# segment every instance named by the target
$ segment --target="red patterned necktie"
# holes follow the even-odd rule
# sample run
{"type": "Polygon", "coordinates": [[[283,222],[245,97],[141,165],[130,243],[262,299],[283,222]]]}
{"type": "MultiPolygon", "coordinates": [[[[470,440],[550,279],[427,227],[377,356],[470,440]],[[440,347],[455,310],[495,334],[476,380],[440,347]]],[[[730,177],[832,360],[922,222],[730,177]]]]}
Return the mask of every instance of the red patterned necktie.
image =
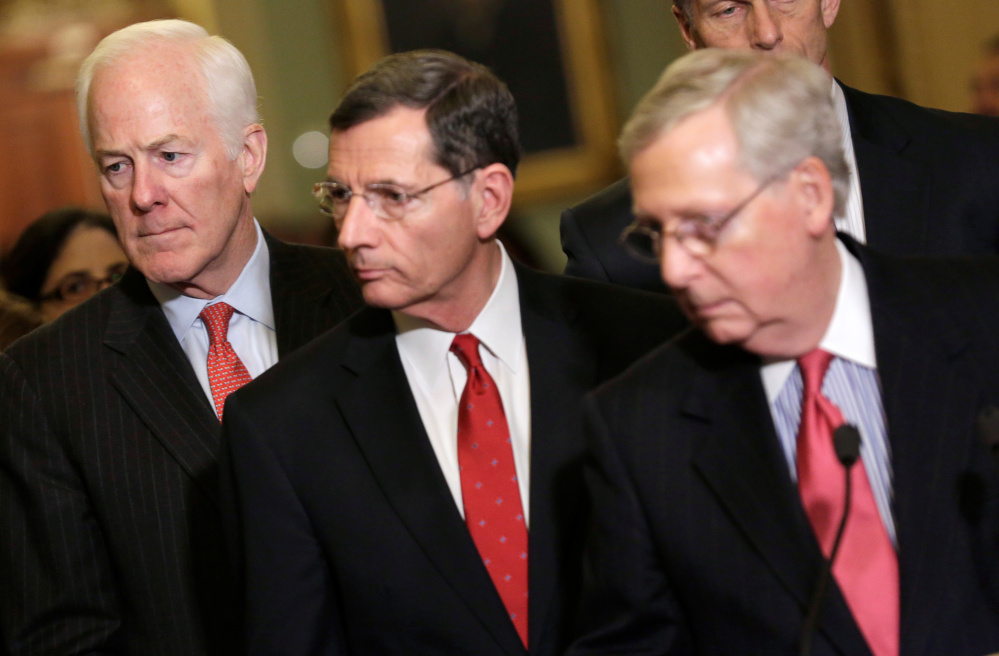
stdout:
{"type": "Polygon", "coordinates": [[[479,357],[479,340],[471,334],[455,335],[451,350],[467,369],[468,379],[461,396],[458,415],[458,457],[466,524],[494,584],[524,645],[528,646],[528,533],[524,519],[509,430],[498,389],[479,357]]]}
{"type": "MultiPolygon", "coordinates": [[[[865,469],[861,464],[850,470],[852,492],[851,508],[833,570],[834,577],[862,633],[875,656],[899,656],[899,581],[897,557],[878,510],[865,469]]],[[[843,510],[845,483],[842,467],[835,454],[832,435],[835,429],[845,423],[840,410],[821,393],[822,382],[834,355],[816,348],[798,360],[804,384],[801,418],[797,444],[797,465],[800,495],[811,524],[826,558],[830,554],[843,510]]]]}
{"type": "Polygon", "coordinates": [[[199,316],[208,328],[210,344],[207,359],[207,368],[211,390],[219,420],[222,420],[225,401],[227,396],[253,379],[227,339],[227,334],[230,320],[235,309],[223,301],[205,307],[199,316]]]}

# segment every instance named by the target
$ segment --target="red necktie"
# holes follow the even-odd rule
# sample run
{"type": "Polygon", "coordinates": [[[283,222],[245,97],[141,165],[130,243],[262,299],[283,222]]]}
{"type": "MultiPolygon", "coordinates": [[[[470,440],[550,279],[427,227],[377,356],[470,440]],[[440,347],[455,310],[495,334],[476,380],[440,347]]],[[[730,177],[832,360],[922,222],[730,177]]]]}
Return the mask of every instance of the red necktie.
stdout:
{"type": "Polygon", "coordinates": [[[199,316],[208,328],[210,344],[207,359],[207,366],[209,381],[217,413],[221,422],[223,415],[224,406],[227,396],[253,379],[227,339],[229,323],[235,309],[222,301],[205,307],[199,316]]]}
{"type": "MultiPolygon", "coordinates": [[[[852,491],[851,508],[832,573],[860,629],[875,656],[899,656],[899,581],[897,557],[881,518],[864,468],[859,462],[850,471],[852,491]]],[[[842,467],[835,454],[832,437],[834,430],[845,422],[839,409],[821,393],[822,381],[834,355],[816,348],[798,361],[804,384],[801,418],[797,444],[797,464],[800,494],[811,524],[826,558],[830,554],[843,510],[845,483],[842,467]]]]}
{"type": "Polygon", "coordinates": [[[528,533],[523,514],[509,430],[498,389],[481,362],[478,349],[479,340],[471,334],[455,335],[451,350],[468,370],[468,378],[460,400],[458,416],[458,457],[466,524],[494,584],[523,643],[527,648],[528,576],[528,533]]]}

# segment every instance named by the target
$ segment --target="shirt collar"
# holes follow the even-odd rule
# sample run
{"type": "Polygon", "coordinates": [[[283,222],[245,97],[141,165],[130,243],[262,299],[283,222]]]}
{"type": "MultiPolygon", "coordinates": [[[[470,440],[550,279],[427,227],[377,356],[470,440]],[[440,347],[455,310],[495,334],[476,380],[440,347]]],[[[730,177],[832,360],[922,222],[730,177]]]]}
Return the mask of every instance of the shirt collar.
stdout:
{"type": "Polygon", "coordinates": [[[850,135],[849,124],[849,115],[845,97],[842,89],[835,79],[832,80],[830,95],[836,115],[846,135],[850,135]]]}
{"type": "Polygon", "coordinates": [[[275,325],[270,284],[269,252],[259,223],[254,219],[257,242],[253,253],[237,279],[224,294],[209,300],[186,296],[167,284],[147,281],[149,288],[161,306],[172,329],[179,342],[183,342],[203,309],[210,304],[225,301],[240,313],[274,330],[275,325]]]}
{"type": "MultiPolygon", "coordinates": [[[[844,359],[850,360],[869,368],[876,369],[873,327],[866,281],[862,267],[859,262],[846,248],[838,238],[835,242],[841,263],[841,274],[834,312],[824,335],[818,347],[844,359]]],[[[767,363],[760,369],[769,402],[773,404],[794,368],[796,360],[790,359],[767,363]]]]}
{"type": "MultiPolygon", "coordinates": [[[[508,368],[515,373],[524,344],[522,326],[520,318],[519,289],[515,271],[511,259],[500,242],[496,241],[501,251],[501,271],[495,287],[488,301],[466,332],[474,334],[484,346],[508,368]]],[[[435,328],[425,321],[393,310],[392,315],[396,326],[398,347],[404,352],[422,377],[427,387],[432,388],[444,372],[448,353],[455,334],[435,328]]]]}

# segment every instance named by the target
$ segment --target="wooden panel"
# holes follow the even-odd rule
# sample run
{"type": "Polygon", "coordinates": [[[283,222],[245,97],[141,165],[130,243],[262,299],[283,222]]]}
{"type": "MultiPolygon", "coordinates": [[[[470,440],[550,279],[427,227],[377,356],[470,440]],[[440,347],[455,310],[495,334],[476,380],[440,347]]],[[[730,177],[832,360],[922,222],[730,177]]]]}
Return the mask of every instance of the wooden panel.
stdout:
{"type": "Polygon", "coordinates": [[[7,95],[0,111],[0,143],[4,144],[5,157],[0,158],[0,218],[0,252],[5,252],[27,224],[44,212],[57,207],[70,204],[104,209],[93,166],[86,153],[78,131],[72,92],[36,93],[23,91],[7,95]]]}

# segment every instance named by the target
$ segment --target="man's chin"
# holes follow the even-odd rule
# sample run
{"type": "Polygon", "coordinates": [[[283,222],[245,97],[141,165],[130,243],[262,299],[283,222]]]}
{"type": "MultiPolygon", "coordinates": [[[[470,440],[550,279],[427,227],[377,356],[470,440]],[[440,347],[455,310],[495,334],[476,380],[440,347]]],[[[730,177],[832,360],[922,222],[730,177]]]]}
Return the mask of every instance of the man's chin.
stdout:
{"type": "Polygon", "coordinates": [[[730,321],[719,319],[694,321],[708,337],[712,341],[722,345],[739,344],[743,344],[749,337],[749,331],[743,326],[739,326],[730,321]]]}

